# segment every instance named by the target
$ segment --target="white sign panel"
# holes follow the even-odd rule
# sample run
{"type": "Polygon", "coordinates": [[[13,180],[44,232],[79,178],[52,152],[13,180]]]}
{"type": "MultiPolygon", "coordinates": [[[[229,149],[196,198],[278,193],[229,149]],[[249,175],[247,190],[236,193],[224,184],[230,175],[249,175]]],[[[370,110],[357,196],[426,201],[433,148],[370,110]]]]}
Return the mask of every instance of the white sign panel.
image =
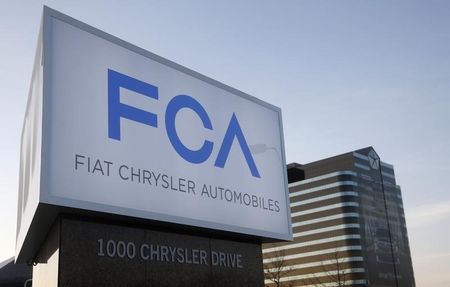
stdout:
{"type": "Polygon", "coordinates": [[[58,205],[233,232],[273,239],[292,240],[280,109],[136,47],[54,11],[45,18],[44,31],[44,75],[42,156],[40,197],[42,202],[58,205]]]}

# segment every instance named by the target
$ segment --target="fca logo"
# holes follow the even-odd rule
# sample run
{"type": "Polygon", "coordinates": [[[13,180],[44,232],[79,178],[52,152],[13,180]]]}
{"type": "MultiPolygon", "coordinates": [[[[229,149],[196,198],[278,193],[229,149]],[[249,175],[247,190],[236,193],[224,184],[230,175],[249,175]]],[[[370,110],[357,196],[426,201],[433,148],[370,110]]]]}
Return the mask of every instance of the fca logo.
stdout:
{"type": "MultiPolygon", "coordinates": [[[[124,118],[150,126],[158,128],[158,115],[120,102],[120,88],[124,88],[150,98],[157,100],[159,99],[158,88],[150,84],[120,73],[112,70],[108,68],[108,118],[109,138],[117,140],[121,140],[120,119],[124,118]]],[[[171,99],[167,106],[165,113],[165,125],[167,135],[174,149],[182,158],[191,163],[196,164],[202,163],[208,159],[213,151],[214,143],[205,139],[202,146],[199,150],[192,150],[186,147],[178,136],[175,121],[178,112],[183,108],[190,109],[196,113],[202,122],[205,129],[213,130],[212,124],[207,112],[199,102],[189,95],[178,95],[171,99]]],[[[214,164],[217,167],[224,168],[226,162],[231,148],[235,138],[236,138],[252,175],[255,177],[261,178],[237,118],[235,114],[233,113],[214,164]]]]}

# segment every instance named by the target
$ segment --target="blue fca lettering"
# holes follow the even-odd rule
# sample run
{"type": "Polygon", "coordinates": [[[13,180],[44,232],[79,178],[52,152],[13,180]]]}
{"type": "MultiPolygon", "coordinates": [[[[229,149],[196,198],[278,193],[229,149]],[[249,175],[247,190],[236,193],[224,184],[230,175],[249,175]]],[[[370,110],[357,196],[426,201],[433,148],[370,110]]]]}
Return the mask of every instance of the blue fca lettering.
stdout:
{"type": "Polygon", "coordinates": [[[120,101],[120,87],[124,88],[144,95],[157,100],[158,98],[158,88],[154,86],[136,79],[109,69],[108,70],[108,108],[109,138],[115,139],[120,141],[121,137],[120,128],[120,118],[124,118],[142,123],[150,126],[157,127],[157,115],[122,103],[120,101]]]}
{"type": "MultiPolygon", "coordinates": [[[[124,118],[157,128],[158,126],[158,119],[156,114],[127,105],[120,102],[120,88],[125,88],[153,99],[158,100],[158,88],[155,86],[109,69],[108,70],[108,112],[109,138],[121,141],[120,126],[120,119],[124,118]]],[[[195,112],[202,122],[204,128],[213,130],[212,124],[207,112],[199,102],[192,97],[187,95],[178,95],[171,99],[167,106],[165,114],[165,123],[167,135],[174,149],[182,158],[191,163],[198,164],[206,161],[210,156],[213,150],[214,143],[208,140],[204,140],[203,145],[197,150],[192,150],[186,147],[178,136],[175,124],[177,114],[181,109],[186,108],[195,112]]],[[[214,165],[220,168],[224,168],[230,151],[235,138],[236,138],[253,177],[261,178],[235,113],[233,113],[216,159],[214,165]]]]}

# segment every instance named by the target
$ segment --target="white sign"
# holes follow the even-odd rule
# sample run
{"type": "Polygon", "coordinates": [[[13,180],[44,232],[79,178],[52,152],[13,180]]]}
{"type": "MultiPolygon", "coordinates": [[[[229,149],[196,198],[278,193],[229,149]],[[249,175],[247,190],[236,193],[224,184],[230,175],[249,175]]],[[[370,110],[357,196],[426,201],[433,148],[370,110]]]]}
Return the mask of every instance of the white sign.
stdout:
{"type": "MultiPolygon", "coordinates": [[[[31,110],[42,109],[42,156],[40,166],[39,202],[50,204],[233,232],[269,239],[292,240],[280,109],[97,30],[57,12],[46,8],[44,16],[43,61],[43,96],[36,93],[30,95],[31,110]]],[[[24,134],[34,129],[24,127],[24,134]]]]}

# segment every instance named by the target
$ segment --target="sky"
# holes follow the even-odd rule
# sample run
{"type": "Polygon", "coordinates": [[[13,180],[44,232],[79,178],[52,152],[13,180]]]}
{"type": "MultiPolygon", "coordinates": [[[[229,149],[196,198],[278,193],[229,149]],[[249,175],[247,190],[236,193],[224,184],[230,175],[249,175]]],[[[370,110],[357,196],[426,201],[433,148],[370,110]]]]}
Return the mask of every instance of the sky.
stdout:
{"type": "Polygon", "coordinates": [[[313,0],[273,1],[261,0],[237,1],[194,0],[186,1],[87,1],[16,1],[2,0],[0,12],[0,194],[0,262],[14,255],[18,182],[20,138],[43,5],[53,8],[129,42],[282,108],[287,162],[306,163],[372,145],[383,161],[394,164],[397,182],[401,185],[411,250],[417,286],[450,286],[450,228],[450,193],[445,180],[450,172],[450,1],[444,0],[376,0],[333,1],[313,0]]]}

